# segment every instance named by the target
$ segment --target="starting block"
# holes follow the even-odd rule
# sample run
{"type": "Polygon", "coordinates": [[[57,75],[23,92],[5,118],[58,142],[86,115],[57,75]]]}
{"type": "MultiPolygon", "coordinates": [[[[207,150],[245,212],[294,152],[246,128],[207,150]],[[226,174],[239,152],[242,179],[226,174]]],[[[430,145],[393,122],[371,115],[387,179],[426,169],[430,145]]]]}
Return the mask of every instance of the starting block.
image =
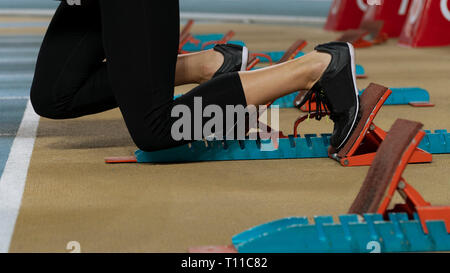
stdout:
{"type": "Polygon", "coordinates": [[[204,50],[212,49],[215,45],[220,44],[224,44],[228,43],[242,46],[246,46],[243,41],[235,40],[230,40],[234,35],[233,30],[225,34],[211,34],[191,35],[189,34],[187,39],[181,40],[180,45],[180,52],[185,54],[186,53],[196,52],[204,50]]]}
{"type": "MultiPolygon", "coordinates": [[[[134,156],[128,157],[112,157],[104,159],[106,163],[164,163],[218,161],[246,160],[288,159],[311,158],[324,158],[331,157],[338,160],[344,166],[355,166],[370,165],[374,157],[377,148],[382,142],[386,134],[382,129],[373,124],[373,120],[384,101],[389,95],[389,89],[373,84],[367,90],[373,90],[360,97],[364,108],[362,120],[367,121],[359,123],[352,138],[344,148],[336,155],[329,153],[330,139],[330,134],[323,134],[319,136],[315,134],[306,134],[302,137],[298,132],[298,126],[309,117],[306,115],[298,119],[294,125],[294,133],[287,136],[280,132],[280,137],[275,144],[272,140],[228,140],[196,141],[190,144],[154,152],[136,151],[134,156]]],[[[411,162],[431,162],[433,156],[428,152],[439,153],[450,153],[450,134],[443,130],[439,130],[434,133],[428,133],[413,157],[411,162]]]]}
{"type": "Polygon", "coordinates": [[[343,33],[342,36],[336,40],[342,42],[347,42],[351,43],[356,48],[364,48],[379,44],[386,42],[389,37],[387,33],[383,32],[382,31],[384,23],[383,21],[366,21],[362,22],[359,29],[349,30],[343,33]]]}
{"type": "Polygon", "coordinates": [[[182,46],[182,53],[196,52],[213,48],[217,44],[222,44],[229,43],[244,46],[246,45],[243,41],[235,40],[231,40],[231,37],[227,36],[229,33],[224,34],[205,34],[193,35],[191,41],[189,41],[182,46]]]}
{"type": "Polygon", "coordinates": [[[194,24],[194,20],[189,20],[180,32],[179,43],[179,53],[183,53],[183,52],[182,48],[189,42],[196,44],[197,44],[200,42],[192,38],[191,31],[191,30],[194,24]]]}
{"type": "Polygon", "coordinates": [[[245,47],[245,43],[241,41],[230,41],[235,36],[235,32],[231,30],[225,34],[215,34],[193,35],[190,33],[194,24],[194,20],[189,20],[180,32],[180,36],[179,53],[182,54],[204,50],[211,49],[217,44],[223,44],[228,43],[240,45],[245,47]]]}
{"type": "Polygon", "coordinates": [[[232,241],[233,245],[224,247],[208,247],[190,248],[189,253],[368,253],[373,251],[377,253],[404,252],[427,252],[450,251],[450,206],[432,206],[421,197],[402,177],[403,172],[425,134],[421,129],[422,124],[405,120],[397,120],[391,129],[380,148],[357,197],[351,206],[349,214],[339,216],[340,223],[335,223],[332,216],[314,216],[314,223],[309,223],[308,217],[293,217],[282,219],[255,227],[233,237],[232,241]],[[396,190],[405,199],[405,204],[396,205],[392,211],[387,209],[396,190]]]}
{"type": "MultiPolygon", "coordinates": [[[[329,152],[330,157],[338,161],[344,166],[358,166],[371,165],[375,157],[377,151],[386,137],[387,133],[373,123],[373,121],[379,111],[386,100],[392,92],[392,91],[385,87],[378,85],[372,83],[362,95],[360,98],[361,116],[358,124],[349,138],[346,145],[339,151],[334,151],[332,147],[330,147],[329,152]]],[[[409,163],[425,163],[432,162],[432,155],[429,153],[421,149],[416,147],[412,155],[409,160],[409,163]]]]}
{"type": "Polygon", "coordinates": [[[447,132],[447,130],[435,130],[433,134],[430,130],[425,130],[426,134],[426,135],[418,147],[429,152],[433,154],[446,154],[450,153],[450,133],[447,132]]]}
{"type": "Polygon", "coordinates": [[[423,126],[422,124],[405,120],[397,120],[388,134],[385,139],[385,144],[381,145],[374,161],[373,167],[370,169],[365,181],[357,197],[351,207],[349,213],[354,213],[358,214],[367,213],[377,213],[383,215],[386,219],[389,213],[407,213],[410,218],[413,218],[415,213],[417,213],[421,221],[422,226],[425,233],[430,233],[425,222],[431,220],[443,220],[447,227],[447,232],[450,233],[450,206],[446,207],[434,207],[423,199],[417,191],[402,178],[402,174],[418,149],[418,145],[426,134],[425,132],[420,130],[423,126]],[[391,210],[387,210],[390,204],[394,194],[397,190],[404,199],[406,204],[398,204],[391,210]]]}
{"type": "MultiPolygon", "coordinates": [[[[421,88],[415,87],[407,87],[403,88],[390,88],[392,93],[385,102],[384,105],[409,105],[415,107],[434,107],[435,105],[430,102],[430,96],[427,90],[421,88]]],[[[307,91],[299,91],[299,92],[291,94],[280,99],[280,104],[284,106],[291,107],[297,107],[302,100],[305,95],[306,95],[307,91]]],[[[316,111],[316,103],[313,97],[312,103],[307,103],[300,108],[301,111],[306,112],[312,112],[316,111]]],[[[365,90],[360,91],[360,96],[362,95],[365,90]]]]}
{"type": "Polygon", "coordinates": [[[257,57],[259,58],[261,62],[269,62],[271,66],[275,63],[281,63],[300,57],[304,55],[305,54],[301,51],[306,47],[307,43],[304,39],[300,39],[296,41],[285,51],[266,52],[262,53],[251,53],[250,56],[257,57]]]}

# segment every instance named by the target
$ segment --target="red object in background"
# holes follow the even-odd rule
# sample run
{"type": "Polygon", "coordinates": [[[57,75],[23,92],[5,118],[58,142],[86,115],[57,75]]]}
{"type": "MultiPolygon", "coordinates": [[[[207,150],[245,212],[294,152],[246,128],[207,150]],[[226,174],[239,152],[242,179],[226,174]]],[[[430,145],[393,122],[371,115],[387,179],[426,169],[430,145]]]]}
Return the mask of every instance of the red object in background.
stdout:
{"type": "Polygon", "coordinates": [[[341,31],[351,29],[358,29],[365,12],[368,8],[368,0],[334,0],[331,7],[325,27],[326,30],[341,31]]]}
{"type": "Polygon", "coordinates": [[[384,21],[384,23],[381,32],[387,34],[389,38],[399,37],[401,33],[407,17],[409,8],[414,0],[380,0],[378,5],[369,5],[367,10],[363,17],[362,22],[384,21]]]}
{"type": "Polygon", "coordinates": [[[449,11],[450,0],[414,0],[411,7],[399,40],[399,44],[412,47],[443,46],[450,45],[450,9],[449,11]]]}

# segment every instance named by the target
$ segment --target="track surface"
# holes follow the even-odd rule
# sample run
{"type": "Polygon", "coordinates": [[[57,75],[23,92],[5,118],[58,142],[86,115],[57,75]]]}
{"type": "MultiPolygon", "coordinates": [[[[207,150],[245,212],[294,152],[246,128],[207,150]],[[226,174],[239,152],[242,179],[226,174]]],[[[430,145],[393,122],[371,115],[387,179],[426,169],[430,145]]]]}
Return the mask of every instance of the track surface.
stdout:
{"type": "MultiPolygon", "coordinates": [[[[57,121],[41,119],[28,171],[24,167],[31,156],[25,154],[23,167],[12,169],[9,174],[17,179],[26,176],[23,198],[13,200],[21,205],[18,217],[9,234],[0,233],[0,246],[13,252],[34,251],[65,252],[68,241],[80,241],[83,252],[98,251],[154,251],[184,252],[189,246],[208,245],[228,245],[233,235],[257,224],[288,216],[336,215],[346,213],[367,173],[368,167],[346,169],[329,159],[281,160],[154,165],[104,165],[103,158],[109,156],[131,155],[135,149],[118,110],[75,120],[57,121]]],[[[358,80],[358,87],[365,88],[371,80],[390,87],[417,86],[427,88],[436,108],[412,108],[408,106],[383,107],[376,120],[378,126],[387,130],[397,118],[417,120],[425,124],[425,129],[450,129],[450,102],[448,93],[450,64],[450,48],[426,49],[405,49],[396,46],[394,40],[385,45],[357,52],[357,61],[365,66],[369,75],[368,80],[358,80]]],[[[28,95],[34,57],[45,27],[18,26],[0,29],[0,34],[14,37],[0,37],[0,98],[16,97],[8,100],[0,100],[0,129],[10,135],[0,137],[0,155],[5,159],[18,128],[32,129],[32,125],[20,126],[28,95]],[[13,64],[7,65],[5,59],[11,60],[13,64]]],[[[336,35],[317,28],[285,26],[216,24],[195,26],[194,33],[224,32],[233,28],[252,50],[282,50],[299,37],[309,40],[307,51],[311,51],[315,44],[334,39],[336,35]]],[[[437,205],[450,204],[450,184],[449,177],[450,155],[435,156],[433,164],[408,166],[405,178],[428,200],[437,205]]],[[[332,124],[312,121],[302,127],[301,133],[330,133],[332,124]]],[[[281,129],[289,132],[298,113],[295,109],[283,109],[281,113],[281,129]]],[[[17,154],[9,155],[8,165],[22,161],[17,159],[17,154]]],[[[29,22],[35,19],[15,19],[14,23],[29,22]]],[[[176,89],[178,93],[187,91],[192,85],[176,89]]],[[[34,140],[33,135],[26,135],[18,140],[34,140]]],[[[11,22],[11,18],[0,19],[0,23],[11,22]]],[[[2,213],[11,212],[10,208],[2,207],[2,213]]]]}

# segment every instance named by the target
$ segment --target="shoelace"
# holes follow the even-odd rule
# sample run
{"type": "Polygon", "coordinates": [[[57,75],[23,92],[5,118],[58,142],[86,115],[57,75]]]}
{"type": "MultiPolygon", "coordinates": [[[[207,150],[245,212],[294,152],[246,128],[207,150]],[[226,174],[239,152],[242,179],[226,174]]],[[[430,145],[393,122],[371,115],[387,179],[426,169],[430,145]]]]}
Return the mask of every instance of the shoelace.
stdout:
{"type": "MultiPolygon", "coordinates": [[[[313,95],[315,96],[316,107],[316,111],[315,119],[319,121],[321,120],[323,116],[322,117],[321,113],[327,113],[331,112],[328,107],[328,101],[323,90],[319,84],[316,84],[310,89],[301,102],[298,107],[302,107],[307,101],[309,104],[309,109],[308,113],[309,115],[312,113],[311,108],[311,103],[313,95]]],[[[330,116],[330,120],[334,120],[334,118],[332,114],[330,116]]]]}

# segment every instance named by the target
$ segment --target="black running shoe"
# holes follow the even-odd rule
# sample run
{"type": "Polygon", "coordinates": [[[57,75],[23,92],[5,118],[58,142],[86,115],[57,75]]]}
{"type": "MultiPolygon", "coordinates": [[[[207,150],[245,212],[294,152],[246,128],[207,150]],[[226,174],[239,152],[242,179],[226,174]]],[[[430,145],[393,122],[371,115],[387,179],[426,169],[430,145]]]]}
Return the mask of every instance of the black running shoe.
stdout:
{"type": "MultiPolygon", "coordinates": [[[[303,99],[299,107],[305,104],[314,93],[317,105],[317,112],[321,112],[325,111],[331,113],[330,117],[334,122],[335,126],[330,141],[331,146],[337,150],[341,149],[348,140],[352,132],[357,125],[360,111],[359,94],[356,84],[354,47],[351,44],[342,42],[333,42],[325,44],[319,45],[314,50],[330,54],[332,58],[331,62],[319,81],[314,86],[303,99]],[[326,109],[321,109],[323,105],[326,109]]],[[[317,115],[317,119],[321,119],[321,115],[317,115]]]]}
{"type": "Polygon", "coordinates": [[[232,72],[245,71],[247,67],[249,55],[248,48],[237,45],[231,44],[221,44],[214,46],[214,50],[221,53],[224,57],[224,62],[223,64],[214,75],[213,78],[218,76],[224,74],[232,72]]]}

